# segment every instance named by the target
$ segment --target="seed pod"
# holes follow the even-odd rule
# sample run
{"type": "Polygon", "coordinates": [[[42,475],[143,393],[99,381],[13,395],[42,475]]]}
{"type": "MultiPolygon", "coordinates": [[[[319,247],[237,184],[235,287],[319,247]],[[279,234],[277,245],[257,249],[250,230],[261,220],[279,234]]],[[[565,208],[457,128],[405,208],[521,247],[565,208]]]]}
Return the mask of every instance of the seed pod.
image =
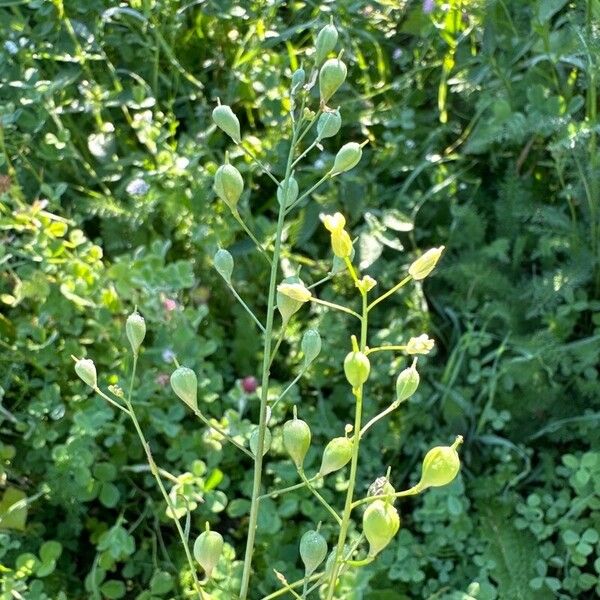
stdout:
{"type": "Polygon", "coordinates": [[[367,508],[363,516],[363,531],[370,545],[369,556],[374,557],[387,546],[398,531],[400,526],[400,518],[396,509],[390,504],[382,500],[375,500],[367,508]]]}
{"type": "Polygon", "coordinates": [[[346,377],[353,389],[358,388],[367,381],[370,371],[370,364],[369,360],[365,354],[359,351],[351,351],[346,357],[344,361],[344,369],[346,377]]]}
{"type": "Polygon", "coordinates": [[[322,344],[320,335],[317,330],[307,329],[304,334],[301,343],[301,349],[304,354],[304,366],[308,366],[320,353],[322,344]]]}
{"type": "MultiPolygon", "coordinates": [[[[257,426],[252,432],[249,441],[249,445],[252,453],[256,457],[258,447],[259,435],[259,430],[257,426]]],[[[272,437],[270,430],[266,427],[263,448],[263,456],[266,455],[270,448],[271,447],[272,437]]]]}
{"type": "Polygon", "coordinates": [[[217,564],[222,553],[224,542],[223,537],[218,532],[210,530],[207,522],[206,530],[199,535],[194,542],[193,551],[194,558],[198,562],[205,572],[207,579],[210,579],[213,570],[217,564]]]}
{"type": "Polygon", "coordinates": [[[403,402],[415,393],[419,385],[420,377],[413,362],[413,365],[403,370],[398,376],[396,384],[396,398],[398,402],[403,402]]]}
{"type": "Polygon", "coordinates": [[[437,264],[445,247],[441,245],[440,247],[431,249],[427,251],[412,263],[409,268],[409,274],[416,280],[421,280],[427,277],[433,270],[437,264]]]}
{"type": "Polygon", "coordinates": [[[331,440],[326,446],[323,453],[322,462],[319,471],[319,476],[325,476],[342,468],[349,463],[352,457],[352,450],[353,446],[352,441],[345,437],[338,437],[331,440]]]}
{"type": "Polygon", "coordinates": [[[423,461],[421,479],[417,486],[423,490],[430,487],[438,487],[443,486],[453,481],[460,469],[460,460],[457,449],[463,441],[462,436],[457,436],[455,442],[450,446],[441,446],[433,448],[427,453],[423,461]]]}
{"type": "Polygon", "coordinates": [[[213,110],[212,115],[213,120],[218,127],[228,135],[229,135],[236,144],[240,143],[241,139],[239,120],[232,110],[230,106],[224,105],[219,105],[213,110]]]}
{"type": "Polygon", "coordinates": [[[78,359],[74,367],[77,375],[89,386],[95,389],[97,386],[97,375],[96,368],[94,362],[90,359],[78,359]]]}
{"type": "Polygon", "coordinates": [[[231,284],[231,277],[234,266],[234,261],[232,255],[225,249],[219,249],[215,254],[213,258],[213,265],[217,271],[226,282],[226,283],[231,284]]]}
{"type": "Polygon", "coordinates": [[[328,549],[326,539],[317,531],[312,530],[306,532],[302,537],[300,541],[299,548],[300,555],[305,567],[305,576],[310,577],[326,557],[328,549]]]}
{"type": "Polygon", "coordinates": [[[135,312],[128,316],[126,323],[126,334],[130,343],[133,353],[133,354],[137,356],[140,347],[146,335],[146,326],[144,318],[139,313],[135,312]]]}
{"type": "Polygon", "coordinates": [[[193,370],[183,366],[177,368],[172,374],[170,378],[171,386],[176,395],[195,411],[197,408],[197,387],[198,387],[196,374],[193,370]]]}
{"type": "MultiPolygon", "coordinates": [[[[282,320],[284,324],[288,322],[292,315],[296,313],[302,306],[304,302],[295,299],[290,296],[279,291],[279,287],[278,285],[277,298],[277,307],[282,317],[282,320]]],[[[282,284],[302,284],[302,282],[297,276],[293,276],[284,279],[282,284]]]]}
{"type": "Polygon", "coordinates": [[[335,136],[339,131],[341,127],[342,121],[340,113],[338,109],[332,111],[329,110],[323,113],[319,118],[317,122],[317,140],[320,141],[323,139],[335,136]]]}
{"type": "Polygon", "coordinates": [[[347,74],[347,69],[345,63],[341,60],[336,58],[327,60],[320,69],[319,76],[319,83],[321,102],[325,105],[344,82],[347,74]]]}
{"type": "Polygon", "coordinates": [[[244,182],[240,172],[232,165],[226,164],[219,167],[215,175],[213,188],[218,197],[226,203],[234,213],[237,209],[236,207],[244,188],[244,182]]]}
{"type": "Polygon", "coordinates": [[[338,32],[332,22],[320,30],[317,36],[315,44],[315,66],[318,67],[322,64],[329,54],[334,50],[338,40],[338,32]]]}
{"type": "Polygon", "coordinates": [[[290,176],[287,188],[285,203],[284,202],[283,194],[285,182],[278,186],[277,191],[277,199],[280,205],[287,207],[291,206],[296,200],[299,194],[299,188],[298,183],[294,177],[290,176]]]}
{"type": "Polygon", "coordinates": [[[302,468],[304,460],[310,446],[311,440],[311,432],[307,423],[295,417],[283,424],[283,443],[284,447],[292,459],[298,469],[302,468]]]}
{"type": "Polygon", "coordinates": [[[300,68],[292,73],[291,84],[291,96],[295,95],[301,88],[305,84],[306,75],[304,69],[300,68]]]}
{"type": "Polygon", "coordinates": [[[333,173],[338,174],[350,170],[358,164],[362,156],[362,146],[355,142],[349,142],[340,148],[335,158],[333,167],[332,169],[333,173]]]}

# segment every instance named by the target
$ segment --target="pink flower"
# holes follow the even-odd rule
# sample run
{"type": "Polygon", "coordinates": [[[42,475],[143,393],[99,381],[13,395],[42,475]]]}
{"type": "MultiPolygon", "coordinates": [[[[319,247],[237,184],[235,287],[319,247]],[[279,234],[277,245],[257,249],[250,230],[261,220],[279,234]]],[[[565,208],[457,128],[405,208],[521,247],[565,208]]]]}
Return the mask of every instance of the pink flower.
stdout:
{"type": "Polygon", "coordinates": [[[163,387],[168,385],[170,380],[170,378],[168,374],[164,373],[161,373],[156,376],[155,381],[158,385],[163,386],[163,387]]]}
{"type": "Polygon", "coordinates": [[[177,302],[172,299],[168,298],[164,300],[163,301],[163,307],[167,312],[171,312],[177,309],[177,302]]]}
{"type": "Polygon", "coordinates": [[[246,376],[241,380],[241,384],[243,391],[247,394],[251,394],[255,392],[258,386],[258,380],[253,376],[246,376]]]}

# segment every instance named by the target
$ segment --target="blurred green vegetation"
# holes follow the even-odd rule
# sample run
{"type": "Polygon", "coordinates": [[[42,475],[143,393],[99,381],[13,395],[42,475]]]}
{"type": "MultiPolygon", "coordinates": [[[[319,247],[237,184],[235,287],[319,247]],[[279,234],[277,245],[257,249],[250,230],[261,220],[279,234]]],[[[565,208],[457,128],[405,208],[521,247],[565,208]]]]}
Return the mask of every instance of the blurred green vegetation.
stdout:
{"type": "MultiPolygon", "coordinates": [[[[190,527],[197,532],[207,520],[223,533],[228,545],[216,575],[219,586],[234,586],[239,576],[251,487],[251,467],[188,414],[166,386],[173,356],[197,371],[205,412],[245,439],[257,420],[257,397],[243,392],[239,380],[258,371],[260,343],[245,312],[235,304],[209,263],[220,243],[236,257],[235,287],[260,314],[265,309],[265,266],[211,190],[213,173],[229,149],[251,192],[242,199],[243,216],[265,237],[274,229],[275,186],[232,148],[209,119],[217,98],[232,105],[256,154],[281,175],[286,145],[281,136],[290,74],[310,52],[315,32],[333,15],[351,72],[339,98],[344,127],[296,178],[304,189],[316,179],[343,141],[369,139],[361,164],[344,178],[319,190],[289,226],[285,256],[293,262],[301,256],[308,281],[328,271],[327,238],[317,219],[322,210],[342,210],[357,237],[360,265],[387,289],[421,249],[443,244],[448,248],[437,274],[374,315],[374,343],[392,343],[427,330],[437,341],[437,353],[421,361],[423,383],[415,397],[365,439],[357,488],[362,491],[390,465],[398,489],[415,482],[423,453],[463,432],[462,475],[451,487],[401,502],[403,525],[397,541],[371,566],[345,578],[344,599],[521,600],[590,598],[599,593],[600,559],[600,158],[597,150],[600,65],[600,0],[451,0],[447,2],[339,0],[335,2],[109,0],[0,0],[0,599],[185,598],[192,579],[131,425],[75,379],[71,356],[87,351],[97,364],[102,384],[125,387],[130,363],[124,331],[124,317],[137,305],[149,324],[135,401],[158,464],[177,478],[176,489],[195,508],[190,527]]],[[[275,385],[285,386],[299,368],[299,337],[306,326],[319,328],[326,351],[290,395],[312,427],[316,447],[341,434],[350,417],[340,366],[348,344],[345,318],[317,310],[295,321],[273,371],[275,385]]],[[[301,572],[296,544],[304,531],[327,515],[304,490],[261,505],[253,599],[279,587],[273,568],[293,581],[301,572]]],[[[370,418],[389,403],[393,377],[406,361],[378,357],[365,417],[370,418]]],[[[277,425],[267,464],[267,483],[295,484],[295,472],[283,453],[277,425]]],[[[320,493],[334,500],[345,478],[331,477],[320,493]]],[[[334,280],[324,297],[348,294],[348,283],[334,280]]],[[[277,407],[274,423],[283,422],[287,405],[277,407]]],[[[319,454],[313,447],[308,462],[318,468],[319,454]]],[[[232,597],[216,587],[213,598],[232,597]]]]}

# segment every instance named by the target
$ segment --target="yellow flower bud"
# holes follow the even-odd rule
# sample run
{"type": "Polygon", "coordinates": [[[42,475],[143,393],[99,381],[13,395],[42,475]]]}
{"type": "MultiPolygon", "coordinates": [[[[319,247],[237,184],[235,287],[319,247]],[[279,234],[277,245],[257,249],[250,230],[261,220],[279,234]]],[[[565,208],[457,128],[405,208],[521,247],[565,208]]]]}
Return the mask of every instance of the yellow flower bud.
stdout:
{"type": "Polygon", "coordinates": [[[445,247],[441,246],[439,247],[430,249],[412,263],[409,268],[409,274],[416,280],[421,280],[427,277],[433,270],[438,262],[445,247]]]}

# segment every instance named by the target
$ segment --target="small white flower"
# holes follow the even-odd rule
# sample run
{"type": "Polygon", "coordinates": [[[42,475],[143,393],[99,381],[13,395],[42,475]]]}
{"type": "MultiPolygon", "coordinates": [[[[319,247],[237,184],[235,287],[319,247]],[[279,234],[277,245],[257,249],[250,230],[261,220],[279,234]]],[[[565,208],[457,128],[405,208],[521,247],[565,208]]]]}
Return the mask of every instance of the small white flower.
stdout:
{"type": "Polygon", "coordinates": [[[422,334],[421,336],[415,337],[410,338],[406,346],[406,352],[409,354],[427,354],[433,349],[434,345],[434,340],[430,339],[427,334],[422,334]]]}

